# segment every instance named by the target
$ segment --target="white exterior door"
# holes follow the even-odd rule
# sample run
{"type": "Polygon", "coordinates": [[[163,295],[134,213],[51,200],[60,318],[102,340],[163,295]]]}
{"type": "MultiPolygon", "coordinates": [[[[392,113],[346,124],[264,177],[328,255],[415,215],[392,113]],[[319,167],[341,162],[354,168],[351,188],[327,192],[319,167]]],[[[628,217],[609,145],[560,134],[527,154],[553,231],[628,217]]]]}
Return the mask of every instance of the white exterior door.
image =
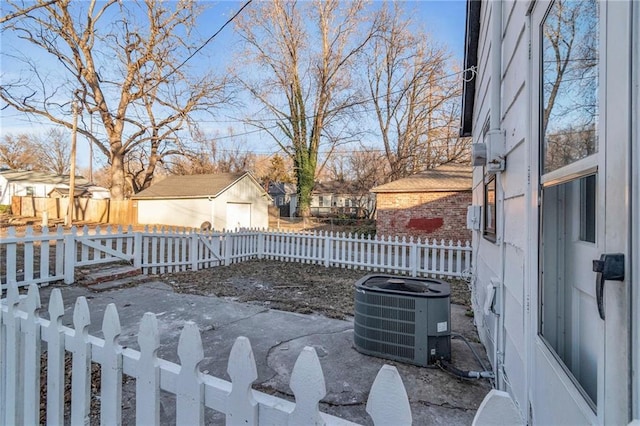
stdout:
{"type": "Polygon", "coordinates": [[[629,159],[631,150],[630,81],[628,56],[630,35],[629,4],[620,2],[556,0],[536,2],[531,16],[532,110],[532,156],[538,160],[538,170],[531,171],[538,201],[537,311],[533,315],[536,335],[530,369],[532,396],[532,420],[538,424],[627,424],[629,420],[629,290],[628,267],[630,236],[628,196],[630,192],[629,159]],[[607,253],[606,263],[593,263],[607,253]],[[601,274],[593,271],[604,266],[606,270],[601,274]]]}
{"type": "Polygon", "coordinates": [[[234,230],[232,229],[247,228],[251,228],[251,204],[247,203],[227,203],[227,229],[234,230]]]}

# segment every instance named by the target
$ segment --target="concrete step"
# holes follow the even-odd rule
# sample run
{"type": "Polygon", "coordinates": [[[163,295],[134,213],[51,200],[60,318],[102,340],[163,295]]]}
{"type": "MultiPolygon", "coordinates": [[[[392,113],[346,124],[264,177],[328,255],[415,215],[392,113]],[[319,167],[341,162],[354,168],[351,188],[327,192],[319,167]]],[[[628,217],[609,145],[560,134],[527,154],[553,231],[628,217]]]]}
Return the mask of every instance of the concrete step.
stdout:
{"type": "Polygon", "coordinates": [[[96,292],[100,292],[114,289],[119,288],[124,288],[133,286],[147,282],[152,280],[153,278],[146,275],[139,275],[135,276],[131,276],[112,280],[99,282],[87,285],[88,288],[96,292]]]}
{"type": "Polygon", "coordinates": [[[100,267],[94,267],[90,269],[81,269],[79,272],[79,277],[76,281],[81,284],[88,286],[110,281],[135,277],[142,275],[142,271],[140,268],[136,268],[130,265],[123,265],[111,265],[100,267]]]}

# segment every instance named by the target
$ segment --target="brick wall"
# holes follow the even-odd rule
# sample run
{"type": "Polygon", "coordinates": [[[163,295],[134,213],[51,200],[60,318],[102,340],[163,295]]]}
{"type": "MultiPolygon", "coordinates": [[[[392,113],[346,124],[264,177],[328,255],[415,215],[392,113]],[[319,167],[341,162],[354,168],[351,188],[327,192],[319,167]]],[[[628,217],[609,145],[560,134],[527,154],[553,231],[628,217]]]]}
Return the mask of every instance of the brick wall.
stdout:
{"type": "Polygon", "coordinates": [[[472,197],[471,191],[455,192],[403,193],[377,193],[377,215],[376,226],[378,235],[387,236],[408,236],[441,240],[466,241],[471,241],[471,231],[466,228],[466,219],[467,207],[471,205],[472,197]]]}

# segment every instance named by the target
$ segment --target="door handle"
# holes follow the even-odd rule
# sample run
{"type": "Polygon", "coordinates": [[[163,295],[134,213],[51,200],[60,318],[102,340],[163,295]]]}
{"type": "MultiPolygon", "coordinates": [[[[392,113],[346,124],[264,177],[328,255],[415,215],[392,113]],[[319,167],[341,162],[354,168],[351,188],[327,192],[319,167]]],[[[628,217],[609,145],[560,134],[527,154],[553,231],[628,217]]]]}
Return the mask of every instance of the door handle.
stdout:
{"type": "Polygon", "coordinates": [[[596,278],[596,296],[599,315],[604,321],[605,317],[603,295],[603,289],[605,281],[624,281],[625,277],[624,254],[618,253],[613,254],[602,254],[599,260],[593,260],[593,271],[597,273],[596,278]]]}

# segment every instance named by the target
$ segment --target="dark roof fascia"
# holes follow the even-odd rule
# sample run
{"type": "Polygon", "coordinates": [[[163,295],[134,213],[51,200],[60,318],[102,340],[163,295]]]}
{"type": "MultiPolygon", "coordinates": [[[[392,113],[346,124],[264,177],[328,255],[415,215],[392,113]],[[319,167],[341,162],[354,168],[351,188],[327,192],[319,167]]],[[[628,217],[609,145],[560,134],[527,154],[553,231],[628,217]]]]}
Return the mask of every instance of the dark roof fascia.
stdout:
{"type": "Polygon", "coordinates": [[[472,135],[473,117],[477,76],[478,54],[478,50],[480,27],[481,0],[467,0],[467,9],[465,39],[464,65],[463,84],[462,107],[460,137],[467,137],[472,135]]]}

